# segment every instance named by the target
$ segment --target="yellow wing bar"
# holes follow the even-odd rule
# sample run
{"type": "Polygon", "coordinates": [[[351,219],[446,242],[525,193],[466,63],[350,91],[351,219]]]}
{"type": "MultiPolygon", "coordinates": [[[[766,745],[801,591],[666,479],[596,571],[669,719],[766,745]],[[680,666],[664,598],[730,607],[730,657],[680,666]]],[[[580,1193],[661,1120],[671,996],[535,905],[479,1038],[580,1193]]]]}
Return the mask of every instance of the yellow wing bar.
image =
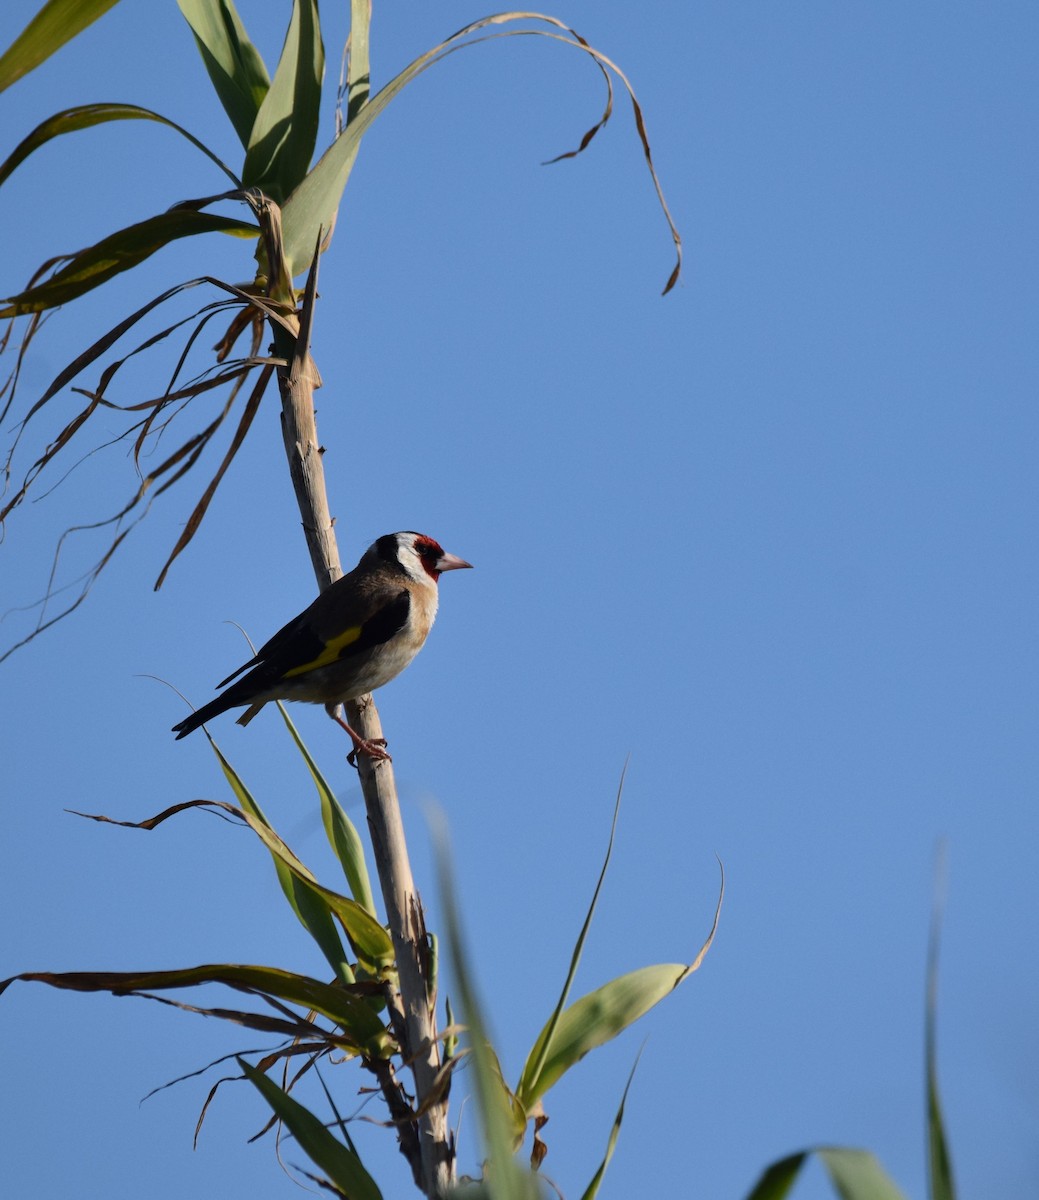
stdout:
{"type": "Polygon", "coordinates": [[[308,662],[285,671],[284,676],[286,678],[298,676],[319,668],[330,665],[337,661],[342,651],[347,647],[358,640],[362,632],[362,626],[355,626],[347,629],[329,640],[325,645],[317,657],[308,662]]]}

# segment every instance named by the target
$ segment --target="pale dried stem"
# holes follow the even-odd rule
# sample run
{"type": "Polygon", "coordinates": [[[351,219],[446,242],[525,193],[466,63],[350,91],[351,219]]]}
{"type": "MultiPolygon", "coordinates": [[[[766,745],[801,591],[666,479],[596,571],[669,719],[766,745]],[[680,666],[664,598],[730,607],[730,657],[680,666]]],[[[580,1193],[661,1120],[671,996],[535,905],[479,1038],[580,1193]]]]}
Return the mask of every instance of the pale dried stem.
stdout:
{"type": "MultiPolygon", "coordinates": [[[[413,881],[391,763],[358,756],[360,781],[365,800],[375,859],[397,963],[405,1038],[401,1053],[413,1072],[417,1109],[419,1164],[425,1195],[433,1199],[444,1194],[455,1176],[454,1146],[447,1120],[447,1098],[425,1104],[433,1093],[441,1063],[436,1023],[435,1000],[428,977],[427,943],[421,903],[413,881]]],[[[290,472],[319,589],[323,590],[343,574],[328,502],[313,400],[314,381],[317,377],[307,344],[283,345],[289,340],[283,329],[275,328],[276,346],[289,365],[279,371],[283,434],[290,472]]],[[[382,729],[375,703],[369,695],[346,705],[349,724],[368,741],[382,738],[382,729]]],[[[412,1140],[405,1137],[401,1146],[407,1157],[412,1140]]],[[[304,317],[302,335],[307,340],[309,321],[304,317]]]]}

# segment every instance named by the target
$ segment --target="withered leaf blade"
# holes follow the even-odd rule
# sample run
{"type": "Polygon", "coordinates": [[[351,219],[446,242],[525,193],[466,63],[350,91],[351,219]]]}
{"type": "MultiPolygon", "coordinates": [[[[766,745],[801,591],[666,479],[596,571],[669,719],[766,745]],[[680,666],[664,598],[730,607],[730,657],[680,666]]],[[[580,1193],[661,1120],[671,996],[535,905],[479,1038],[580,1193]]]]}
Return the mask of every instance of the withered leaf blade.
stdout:
{"type": "MultiPolygon", "coordinates": [[[[257,1069],[267,1071],[280,1060],[301,1054],[307,1054],[309,1063],[330,1052],[331,1048],[323,1043],[294,1041],[274,1051],[266,1053],[257,1062],[257,1069]]],[[[233,1076],[225,1076],[215,1082],[208,1093],[198,1117],[193,1138],[193,1148],[197,1148],[198,1141],[207,1112],[219,1089],[225,1083],[242,1081],[246,1077],[240,1074],[233,1076]]],[[[170,1081],[148,1095],[198,1075],[214,1066],[233,1058],[238,1059],[247,1054],[257,1054],[261,1051],[239,1051],[221,1057],[200,1070],[170,1081]]],[[[277,1118],[272,1118],[260,1133],[249,1140],[253,1141],[275,1123],[277,1118]]]]}
{"type": "Polygon", "coordinates": [[[42,983],[58,989],[85,992],[107,992],[118,996],[137,995],[246,1026],[260,1031],[313,1039],[355,1053],[382,1053],[383,1027],[363,998],[354,997],[345,985],[331,984],[279,968],[252,964],[218,963],[171,970],[114,972],[106,971],[54,972],[23,972],[0,982],[0,994],[16,981],[42,983]],[[153,994],[157,991],[176,990],[214,982],[260,999],[274,1008],[278,1015],[196,1006],[153,994]],[[326,1030],[284,1006],[293,1003],[332,1022],[337,1029],[326,1030]]]}
{"type": "Polygon", "coordinates": [[[257,411],[264,392],[273,372],[273,367],[269,366],[262,370],[244,409],[242,416],[231,443],[214,476],[196,505],[154,585],[154,590],[159,591],[173,562],[194,537],[206,513],[218,486],[245,439],[257,411]]]}
{"type": "Polygon", "coordinates": [[[355,1152],[335,1137],[316,1116],[293,1099],[264,1073],[252,1067],[244,1060],[238,1060],[244,1072],[262,1094],[272,1109],[294,1136],[301,1147],[343,1195],[355,1200],[382,1200],[381,1192],[355,1152]]]}

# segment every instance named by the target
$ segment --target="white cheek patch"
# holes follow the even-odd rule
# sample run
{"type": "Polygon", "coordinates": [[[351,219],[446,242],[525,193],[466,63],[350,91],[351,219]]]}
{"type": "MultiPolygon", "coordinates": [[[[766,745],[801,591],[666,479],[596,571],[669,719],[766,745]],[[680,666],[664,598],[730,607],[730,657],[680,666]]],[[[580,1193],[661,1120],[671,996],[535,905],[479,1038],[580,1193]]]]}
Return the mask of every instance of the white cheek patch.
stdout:
{"type": "Polygon", "coordinates": [[[409,546],[401,546],[399,553],[399,562],[409,576],[414,580],[422,580],[426,574],[425,566],[419,555],[409,546]]]}

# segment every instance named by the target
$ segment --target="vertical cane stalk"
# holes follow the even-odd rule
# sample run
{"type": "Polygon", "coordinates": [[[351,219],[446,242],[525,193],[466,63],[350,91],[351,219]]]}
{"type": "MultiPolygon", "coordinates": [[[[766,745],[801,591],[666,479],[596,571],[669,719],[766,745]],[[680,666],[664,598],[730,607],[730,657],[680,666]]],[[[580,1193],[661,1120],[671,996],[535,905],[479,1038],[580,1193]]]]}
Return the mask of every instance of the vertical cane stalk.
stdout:
{"type": "MultiPolygon", "coordinates": [[[[395,1019],[404,1063],[409,1063],[414,1077],[419,1164],[423,1192],[433,1200],[443,1194],[455,1176],[454,1146],[447,1124],[447,1096],[434,1094],[441,1061],[435,1010],[436,997],[429,978],[426,933],[421,903],[413,880],[391,763],[359,756],[359,773],[389,928],[394,945],[400,993],[395,1019]]],[[[317,433],[313,391],[318,376],[308,350],[316,290],[318,257],[316,253],[298,319],[299,329],[294,339],[284,327],[273,323],[276,355],[284,361],[277,376],[282,404],[282,430],[290,472],[319,589],[323,589],[343,575],[327,497],[321,449],[317,433]]],[[[346,704],[348,721],[366,740],[382,738],[380,716],[370,695],[346,704]]],[[[409,1153],[404,1138],[401,1149],[409,1153]]]]}

